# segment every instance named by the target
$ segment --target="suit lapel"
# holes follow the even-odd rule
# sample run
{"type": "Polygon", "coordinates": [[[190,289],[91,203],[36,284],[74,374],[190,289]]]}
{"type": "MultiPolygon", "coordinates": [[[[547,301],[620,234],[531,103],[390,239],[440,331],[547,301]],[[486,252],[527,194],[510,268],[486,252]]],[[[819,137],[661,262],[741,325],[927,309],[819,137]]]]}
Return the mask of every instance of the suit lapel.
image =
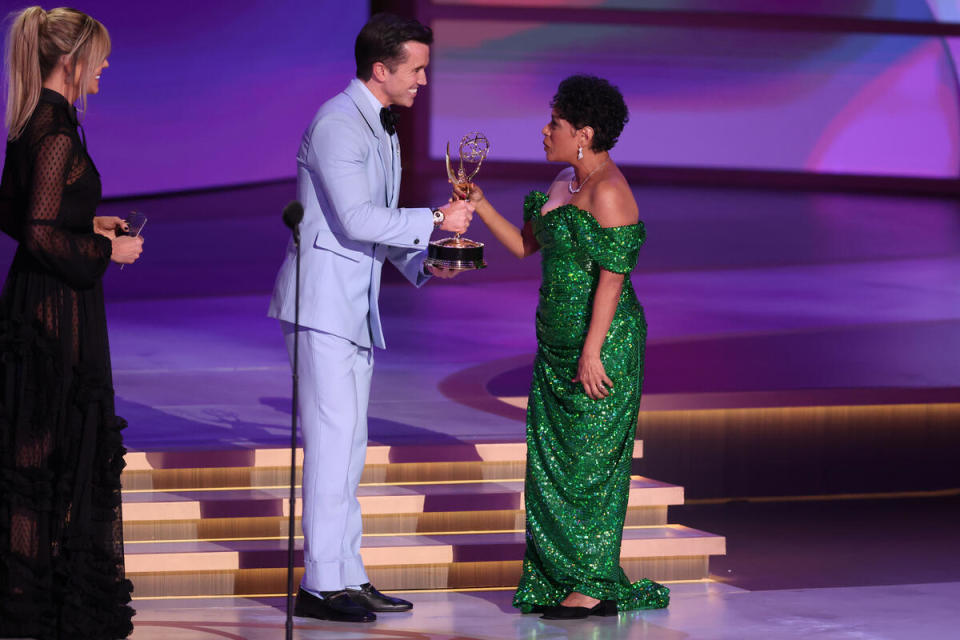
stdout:
{"type": "Polygon", "coordinates": [[[384,136],[385,140],[381,140],[381,148],[382,150],[381,157],[385,159],[384,165],[385,171],[385,179],[387,206],[392,207],[395,190],[394,185],[394,163],[395,161],[393,149],[393,144],[384,131],[384,136]]]}
{"type": "Polygon", "coordinates": [[[392,174],[391,178],[392,184],[390,199],[390,206],[395,208],[398,204],[398,199],[401,175],[399,138],[397,137],[394,142],[395,150],[392,156],[392,161],[391,166],[392,174]]]}
{"type": "Polygon", "coordinates": [[[353,79],[345,91],[354,103],[377,141],[377,148],[384,177],[384,188],[385,200],[384,205],[391,206],[391,202],[394,191],[393,160],[390,141],[380,121],[379,112],[375,110],[359,80],[353,79]]]}

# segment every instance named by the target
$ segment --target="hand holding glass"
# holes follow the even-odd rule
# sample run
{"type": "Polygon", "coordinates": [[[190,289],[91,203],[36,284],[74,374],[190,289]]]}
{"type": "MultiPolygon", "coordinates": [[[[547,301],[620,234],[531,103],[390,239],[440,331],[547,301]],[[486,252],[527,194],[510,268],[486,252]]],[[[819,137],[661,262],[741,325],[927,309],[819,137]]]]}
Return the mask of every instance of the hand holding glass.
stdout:
{"type": "MultiPolygon", "coordinates": [[[[147,217],[142,212],[136,211],[131,211],[126,220],[127,228],[125,235],[138,238],[147,221],[147,217]]],[[[121,265],[120,268],[122,271],[125,265],[121,265]]]]}

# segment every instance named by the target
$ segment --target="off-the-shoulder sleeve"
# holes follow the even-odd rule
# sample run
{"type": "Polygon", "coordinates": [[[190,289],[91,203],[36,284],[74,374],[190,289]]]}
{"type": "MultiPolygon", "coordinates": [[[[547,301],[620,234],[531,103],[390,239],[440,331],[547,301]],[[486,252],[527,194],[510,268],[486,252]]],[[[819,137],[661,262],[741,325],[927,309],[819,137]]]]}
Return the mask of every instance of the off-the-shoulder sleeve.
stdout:
{"type": "Polygon", "coordinates": [[[544,193],[537,190],[532,190],[525,198],[523,206],[523,218],[525,223],[541,213],[542,208],[548,200],[548,196],[544,193]]]}
{"type": "Polygon", "coordinates": [[[639,250],[645,239],[645,229],[642,222],[632,225],[612,227],[601,227],[594,217],[587,212],[570,207],[566,217],[572,240],[578,251],[588,258],[598,263],[600,267],[608,271],[624,274],[631,272],[636,266],[639,250]]]}

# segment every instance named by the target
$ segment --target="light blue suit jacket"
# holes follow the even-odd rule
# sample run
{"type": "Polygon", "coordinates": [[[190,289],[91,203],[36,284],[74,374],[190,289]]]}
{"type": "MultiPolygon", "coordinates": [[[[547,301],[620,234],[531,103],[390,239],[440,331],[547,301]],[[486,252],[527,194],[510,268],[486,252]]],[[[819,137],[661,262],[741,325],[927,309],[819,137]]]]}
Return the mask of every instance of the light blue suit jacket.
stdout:
{"type": "MultiPolygon", "coordinates": [[[[344,91],[323,104],[305,133],[297,157],[297,199],[305,206],[301,230],[301,266],[300,325],[339,336],[363,347],[385,347],[378,306],[381,272],[384,259],[388,259],[417,287],[429,278],[422,273],[429,237],[435,225],[429,208],[397,208],[400,180],[399,145],[395,135],[392,142],[380,123],[379,113],[362,83],[355,78],[344,91]]],[[[294,323],[295,271],[295,248],[291,239],[276,281],[267,315],[290,323],[294,323]]]]}

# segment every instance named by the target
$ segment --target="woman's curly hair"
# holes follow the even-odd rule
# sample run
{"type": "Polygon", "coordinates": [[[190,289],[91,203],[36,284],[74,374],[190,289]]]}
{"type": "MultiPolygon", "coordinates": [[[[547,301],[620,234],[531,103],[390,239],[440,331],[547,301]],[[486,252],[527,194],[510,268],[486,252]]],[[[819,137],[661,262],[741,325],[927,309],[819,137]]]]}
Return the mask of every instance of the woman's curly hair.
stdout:
{"type": "Polygon", "coordinates": [[[606,80],[595,76],[572,75],[561,82],[551,104],[559,117],[569,122],[577,129],[589,126],[593,128],[594,132],[591,149],[596,152],[607,151],[615,145],[624,126],[629,119],[628,110],[620,90],[606,80]]]}

